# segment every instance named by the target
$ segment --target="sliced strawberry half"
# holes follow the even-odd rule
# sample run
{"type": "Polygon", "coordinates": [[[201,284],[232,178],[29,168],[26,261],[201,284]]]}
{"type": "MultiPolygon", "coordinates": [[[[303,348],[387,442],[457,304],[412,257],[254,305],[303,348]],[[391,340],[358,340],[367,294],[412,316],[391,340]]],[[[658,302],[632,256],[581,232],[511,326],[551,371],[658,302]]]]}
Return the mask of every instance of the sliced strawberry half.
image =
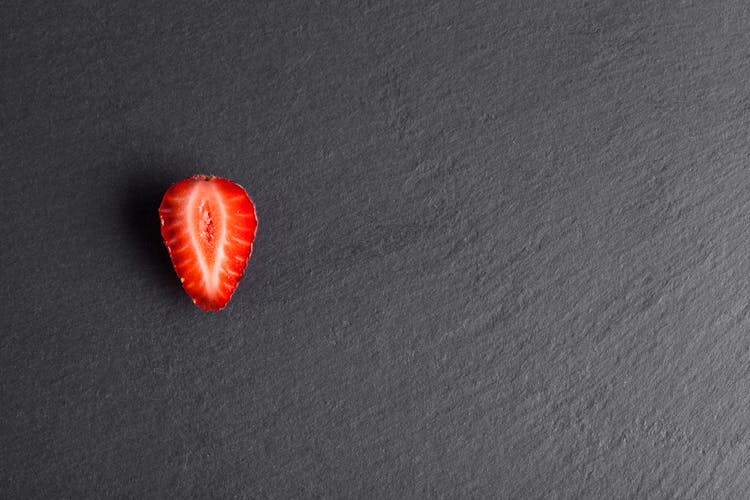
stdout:
{"type": "Polygon", "coordinates": [[[176,272],[184,288],[195,304],[206,310],[220,310],[227,304],[243,274],[250,255],[257,227],[257,220],[253,202],[241,186],[228,180],[212,176],[197,175],[173,184],[166,192],[159,208],[162,235],[176,272]]]}

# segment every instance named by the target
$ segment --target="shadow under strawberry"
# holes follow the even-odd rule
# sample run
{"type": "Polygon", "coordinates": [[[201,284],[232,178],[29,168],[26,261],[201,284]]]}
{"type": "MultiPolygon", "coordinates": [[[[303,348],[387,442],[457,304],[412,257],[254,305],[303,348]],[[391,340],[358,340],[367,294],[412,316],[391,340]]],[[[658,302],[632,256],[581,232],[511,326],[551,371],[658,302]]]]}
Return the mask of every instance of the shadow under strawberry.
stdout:
{"type": "Polygon", "coordinates": [[[132,243],[133,253],[137,258],[137,264],[145,274],[152,276],[156,285],[172,294],[184,294],[174,270],[166,248],[161,237],[159,215],[158,210],[162,197],[169,186],[181,178],[177,177],[167,177],[151,179],[145,179],[140,175],[137,179],[132,179],[123,191],[124,194],[120,206],[120,215],[124,226],[132,243]]]}

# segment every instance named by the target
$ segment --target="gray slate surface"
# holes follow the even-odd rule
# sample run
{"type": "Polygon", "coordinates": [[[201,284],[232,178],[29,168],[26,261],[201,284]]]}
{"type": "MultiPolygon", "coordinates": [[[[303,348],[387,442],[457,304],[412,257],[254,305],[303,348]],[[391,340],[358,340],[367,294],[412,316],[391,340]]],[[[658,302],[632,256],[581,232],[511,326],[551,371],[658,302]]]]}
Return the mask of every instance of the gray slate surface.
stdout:
{"type": "Polygon", "coordinates": [[[0,174],[3,180],[0,258],[0,498],[117,497],[324,498],[741,498],[750,496],[750,141],[750,8],[746,2],[513,1],[503,2],[184,2],[50,2],[37,0],[0,5],[0,174]],[[168,184],[194,173],[213,173],[243,183],[257,203],[261,227],[247,275],[225,312],[204,315],[182,292],[160,241],[156,208],[168,184]]]}

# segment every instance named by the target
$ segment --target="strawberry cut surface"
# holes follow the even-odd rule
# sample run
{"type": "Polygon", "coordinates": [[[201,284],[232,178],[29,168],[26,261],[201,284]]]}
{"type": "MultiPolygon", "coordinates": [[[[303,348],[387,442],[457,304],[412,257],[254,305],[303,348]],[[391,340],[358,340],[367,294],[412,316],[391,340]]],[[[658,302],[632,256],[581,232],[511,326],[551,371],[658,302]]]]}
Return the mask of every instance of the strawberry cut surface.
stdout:
{"type": "Polygon", "coordinates": [[[251,253],[257,227],[257,219],[254,204],[244,189],[232,181],[212,176],[196,175],[173,184],[166,192],[159,208],[162,235],[174,267],[183,287],[196,305],[206,310],[220,310],[227,304],[242,277],[251,253]]]}

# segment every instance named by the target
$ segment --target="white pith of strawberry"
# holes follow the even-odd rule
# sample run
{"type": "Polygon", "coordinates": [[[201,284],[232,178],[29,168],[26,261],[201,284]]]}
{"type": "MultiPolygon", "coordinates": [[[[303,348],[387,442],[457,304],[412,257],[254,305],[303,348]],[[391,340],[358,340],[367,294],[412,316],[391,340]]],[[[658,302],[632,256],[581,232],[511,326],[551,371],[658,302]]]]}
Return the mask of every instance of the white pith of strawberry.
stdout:
{"type": "Polygon", "coordinates": [[[241,279],[252,250],[252,246],[257,228],[257,219],[253,202],[243,188],[232,181],[212,176],[196,175],[173,184],[166,192],[159,208],[162,236],[177,274],[185,290],[196,305],[206,310],[220,310],[227,304],[241,279]]]}

